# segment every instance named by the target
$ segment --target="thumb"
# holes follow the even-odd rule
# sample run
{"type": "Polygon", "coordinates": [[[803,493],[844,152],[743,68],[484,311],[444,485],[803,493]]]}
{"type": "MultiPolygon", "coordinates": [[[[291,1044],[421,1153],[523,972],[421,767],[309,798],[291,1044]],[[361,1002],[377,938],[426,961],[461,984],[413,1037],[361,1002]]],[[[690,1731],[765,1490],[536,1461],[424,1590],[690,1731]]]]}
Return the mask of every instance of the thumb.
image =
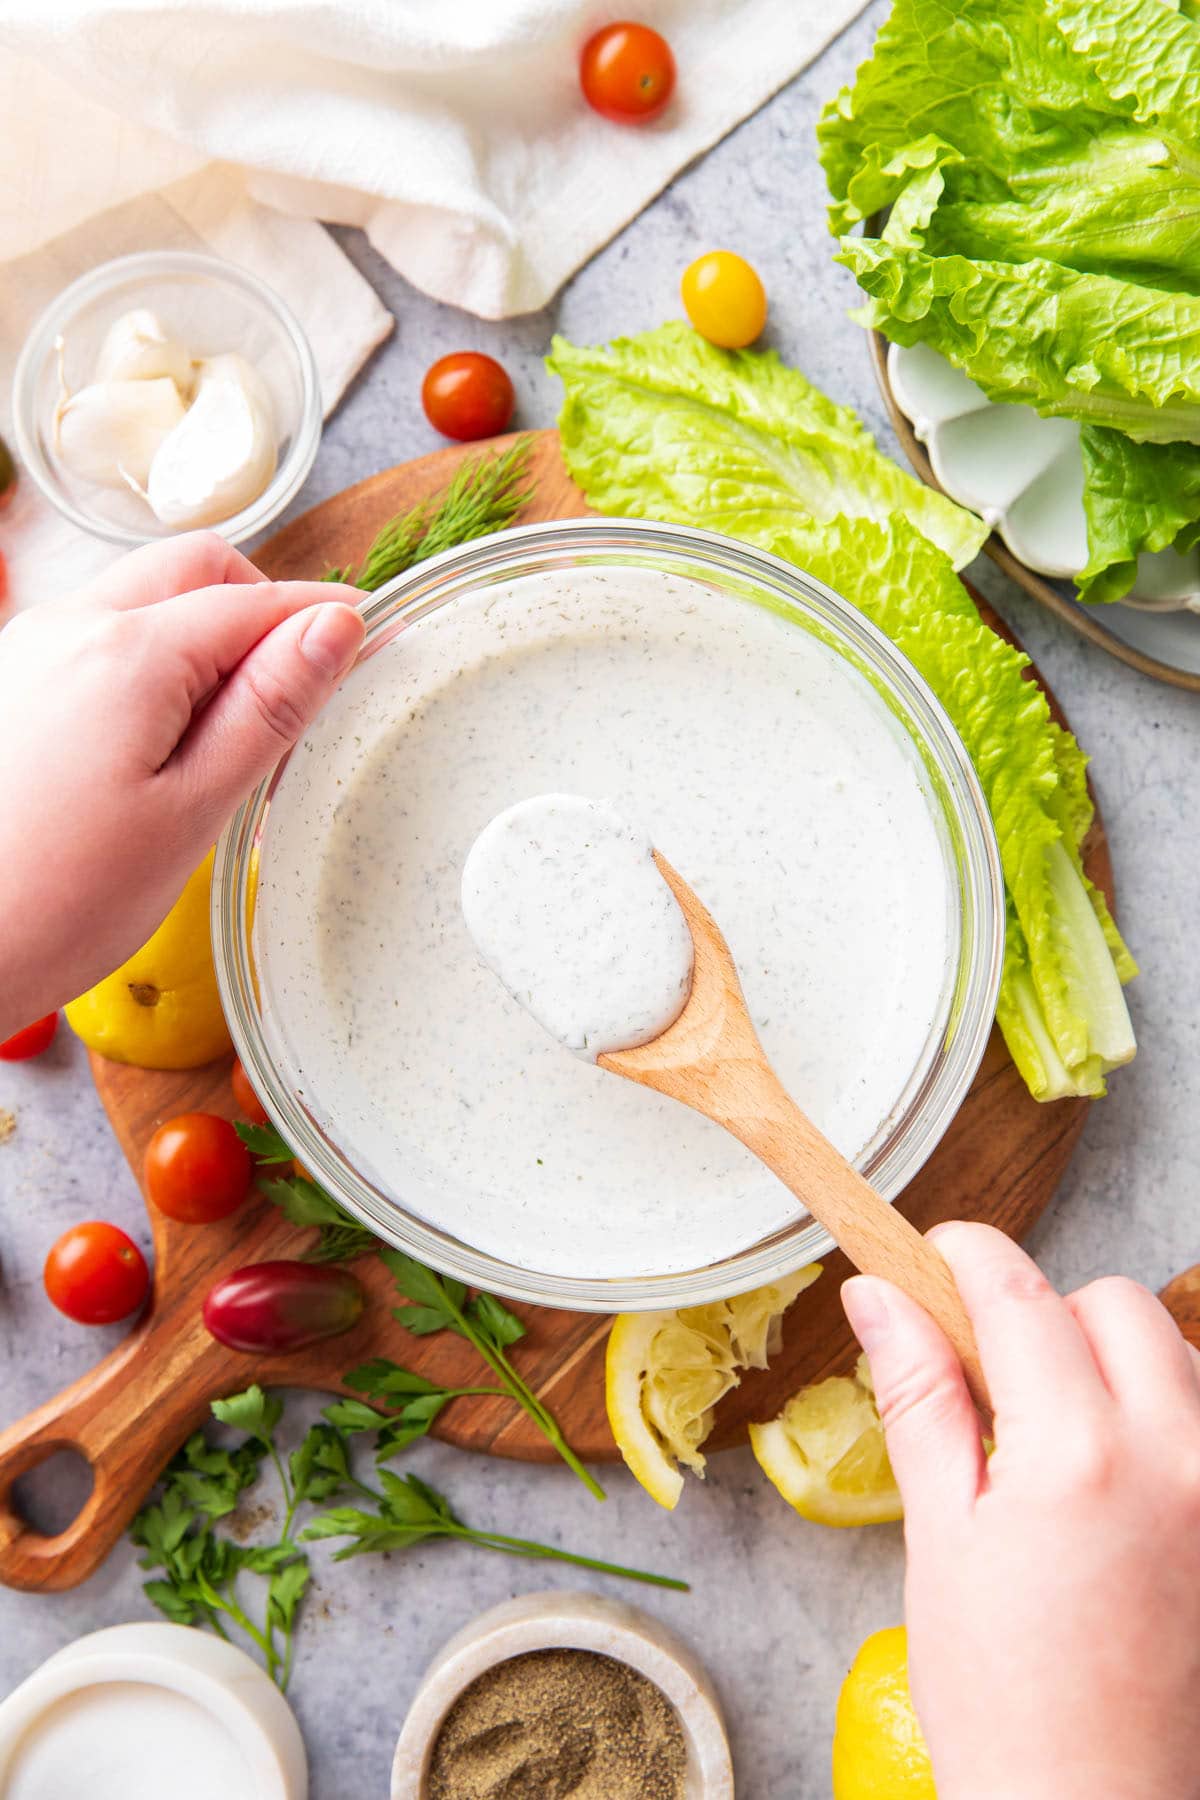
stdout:
{"type": "Polygon", "coordinates": [[[249,792],[266,777],[324,705],[354,661],[364,635],[363,619],[351,605],[331,602],[309,608],[284,621],[259,640],[229,674],[206,707],[197,715],[167,769],[187,790],[188,821],[205,843],[211,841],[249,792]]]}
{"type": "Polygon", "coordinates": [[[860,1275],[843,1284],[841,1292],[845,1313],[868,1358],[892,1467],[904,1502],[907,1533],[921,1532],[970,1507],[984,1482],[986,1466],[980,1424],[957,1357],[948,1339],[922,1308],[890,1282],[860,1275]]]}

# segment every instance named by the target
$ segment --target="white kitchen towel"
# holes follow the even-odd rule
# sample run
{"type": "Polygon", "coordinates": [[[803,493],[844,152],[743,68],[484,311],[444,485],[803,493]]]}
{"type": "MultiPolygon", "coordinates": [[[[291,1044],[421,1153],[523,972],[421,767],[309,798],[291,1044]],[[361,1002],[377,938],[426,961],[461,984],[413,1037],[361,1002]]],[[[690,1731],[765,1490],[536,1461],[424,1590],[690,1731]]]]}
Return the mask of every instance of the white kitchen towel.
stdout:
{"type": "MultiPolygon", "coordinates": [[[[69,282],[110,258],[141,250],[170,248],[211,251],[247,267],[274,288],[294,310],[317,358],[324,414],[330,413],[363,363],[394,326],[391,316],[322,226],[283,215],[248,199],[239,183],[217,164],[99,213],[0,269],[0,432],[12,443],[9,415],[13,369],[21,344],[38,314],[69,282]]],[[[14,500],[0,516],[0,546],[8,566],[9,602],[15,609],[77,585],[113,560],[119,551],[64,521],[26,477],[20,479],[14,500]]],[[[108,160],[113,190],[120,193],[119,154],[108,160]]],[[[95,143],[98,155],[103,142],[113,149],[110,133],[101,130],[95,143]]]]}
{"type": "MultiPolygon", "coordinates": [[[[679,71],[676,98],[659,120],[638,128],[609,123],[583,104],[578,85],[578,51],[590,32],[620,13],[612,0],[2,0],[0,42],[11,53],[7,72],[0,66],[0,133],[10,138],[0,190],[0,260],[18,254],[112,200],[152,189],[211,159],[238,165],[247,194],[287,212],[362,226],[382,254],[422,291],[490,319],[536,309],[679,172],[806,65],[861,10],[865,0],[639,0],[633,14],[661,29],[673,45],[679,71]]],[[[713,223],[714,239],[736,238],[736,219],[713,223]]]]}

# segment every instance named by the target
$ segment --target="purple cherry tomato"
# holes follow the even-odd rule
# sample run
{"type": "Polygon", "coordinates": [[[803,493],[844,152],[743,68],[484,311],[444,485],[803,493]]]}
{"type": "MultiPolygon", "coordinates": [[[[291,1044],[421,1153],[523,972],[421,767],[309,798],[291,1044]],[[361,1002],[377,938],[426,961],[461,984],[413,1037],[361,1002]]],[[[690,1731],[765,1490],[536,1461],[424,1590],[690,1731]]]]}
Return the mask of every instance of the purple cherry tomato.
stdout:
{"type": "Polygon", "coordinates": [[[365,1290],[353,1274],[340,1267],[278,1259],[244,1266],[219,1281],[209,1292],[203,1306],[203,1322],[213,1337],[231,1349],[252,1353],[289,1353],[350,1330],[362,1315],[366,1300],[365,1290]]]}

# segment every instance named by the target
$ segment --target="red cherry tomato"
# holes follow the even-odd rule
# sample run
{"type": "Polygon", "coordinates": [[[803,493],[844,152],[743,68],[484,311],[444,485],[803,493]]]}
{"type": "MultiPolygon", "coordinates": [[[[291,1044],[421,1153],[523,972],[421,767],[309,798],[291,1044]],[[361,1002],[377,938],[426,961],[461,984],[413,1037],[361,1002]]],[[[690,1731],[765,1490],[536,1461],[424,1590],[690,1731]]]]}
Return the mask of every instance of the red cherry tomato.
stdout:
{"type": "Polygon", "coordinates": [[[142,1305],[149,1287],[149,1273],[142,1252],[124,1231],[104,1221],[88,1221],[69,1229],[51,1248],[44,1266],[44,1287],[52,1303],[72,1321],[90,1325],[109,1324],[123,1319],[142,1305]]]}
{"type": "Polygon", "coordinates": [[[249,1190],[252,1176],[252,1158],[230,1122],[215,1115],[200,1112],[183,1114],[158,1128],[146,1148],[144,1169],[146,1187],[151,1200],[166,1216],[185,1223],[211,1222],[228,1216],[242,1204],[249,1190]]]}
{"type": "Polygon", "coordinates": [[[433,364],[425,375],[422,386],[422,404],[429,422],[444,435],[463,442],[496,435],[504,431],[513,415],[515,398],[512,382],[503,367],[494,359],[480,352],[464,351],[445,356],[433,364]]]}
{"type": "MultiPolygon", "coordinates": [[[[51,1013],[0,1043],[0,1061],[20,1061],[30,1059],[43,1053],[54,1038],[58,1022],[58,1013],[51,1013]]],[[[4,596],[0,590],[0,600],[4,596]]]]}
{"type": "Polygon", "coordinates": [[[349,1271],[334,1266],[279,1260],[243,1266],[222,1279],[208,1292],[203,1309],[204,1322],[211,1335],[231,1349],[253,1353],[288,1353],[349,1330],[357,1323],[365,1307],[366,1295],[361,1283],[349,1271]]]}
{"type": "Polygon", "coordinates": [[[261,1125],[268,1123],[268,1115],[251,1084],[244,1068],[239,1059],[235,1059],[231,1073],[231,1082],[240,1117],[248,1122],[261,1125]]]}
{"type": "Polygon", "coordinates": [[[583,47],[580,64],[580,82],[587,102],[604,117],[619,123],[647,122],[661,113],[668,104],[675,88],[676,66],[669,44],[659,33],[646,25],[620,20],[597,31],[583,47]]]}

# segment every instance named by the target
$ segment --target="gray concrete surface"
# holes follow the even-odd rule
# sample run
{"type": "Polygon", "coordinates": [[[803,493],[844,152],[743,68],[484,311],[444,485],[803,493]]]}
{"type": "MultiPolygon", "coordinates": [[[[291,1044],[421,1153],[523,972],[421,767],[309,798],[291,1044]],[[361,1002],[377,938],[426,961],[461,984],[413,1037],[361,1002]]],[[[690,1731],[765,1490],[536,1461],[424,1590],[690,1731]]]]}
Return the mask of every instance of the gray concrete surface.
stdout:
{"type": "MultiPolygon", "coordinates": [[[[647,327],[676,312],[678,273],[699,250],[727,242],[751,257],[771,292],[770,340],[835,397],[855,404],[885,444],[890,442],[861,332],[846,319],[853,284],[832,262],[812,133],[819,107],[865,54],[879,9],[873,9],[768,106],[688,172],[575,279],[548,312],[494,327],[416,295],[351,231],[339,240],[396,314],[398,328],[329,424],[304,506],[373,471],[437,446],[419,408],[419,380],[430,360],[451,349],[479,346],[503,358],[520,391],[519,424],[551,424],[557,395],[540,362],[553,329],[585,342],[647,327]]],[[[1200,1255],[1195,1173],[1200,1159],[1200,969],[1195,952],[1197,803],[1190,790],[1200,758],[1200,702],[1144,680],[1086,646],[982,562],[977,579],[1041,664],[1089,751],[1113,849],[1124,925],[1144,970],[1132,994],[1142,1053],[1093,1113],[1081,1146],[1032,1247],[1063,1286],[1119,1269],[1156,1285],[1200,1255]]],[[[820,1800],[829,1793],[828,1754],[838,1683],[861,1638],[901,1616],[902,1555],[898,1527],[841,1535],[792,1517],[743,1451],[716,1458],[706,1485],[691,1484],[676,1516],[662,1515],[622,1472],[611,1474],[609,1502],[599,1508],[565,1471],[521,1468],[422,1445],[410,1464],[451,1494],[467,1519],[691,1578],[689,1597],[628,1592],[683,1632],[710,1663],[727,1708],[741,1800],[820,1800]]],[[[362,1560],[333,1570],[320,1553],[291,1693],[311,1754],[313,1800],[367,1800],[385,1794],[394,1739],[423,1666],[442,1641],[481,1608],[536,1586],[573,1585],[571,1575],[438,1544],[399,1558],[362,1560]]],[[[86,1369],[107,1334],[74,1328],[51,1311],[41,1294],[41,1259],[59,1231],[83,1216],[108,1216],[148,1241],[141,1201],[92,1091],[81,1050],[63,1032],[51,1056],[26,1068],[0,1065],[0,1105],[17,1113],[17,1133],[0,1148],[0,1313],[5,1419],[12,1419],[86,1369]]],[[[72,1636],[103,1625],[149,1616],[132,1552],[125,1546],[78,1592],[44,1597],[0,1591],[0,1689],[6,1690],[72,1636]]],[[[68,1509],[74,1482],[68,1470],[53,1482],[49,1505],[68,1509]]],[[[297,1430],[314,1406],[300,1399],[293,1408],[297,1430]]]]}

